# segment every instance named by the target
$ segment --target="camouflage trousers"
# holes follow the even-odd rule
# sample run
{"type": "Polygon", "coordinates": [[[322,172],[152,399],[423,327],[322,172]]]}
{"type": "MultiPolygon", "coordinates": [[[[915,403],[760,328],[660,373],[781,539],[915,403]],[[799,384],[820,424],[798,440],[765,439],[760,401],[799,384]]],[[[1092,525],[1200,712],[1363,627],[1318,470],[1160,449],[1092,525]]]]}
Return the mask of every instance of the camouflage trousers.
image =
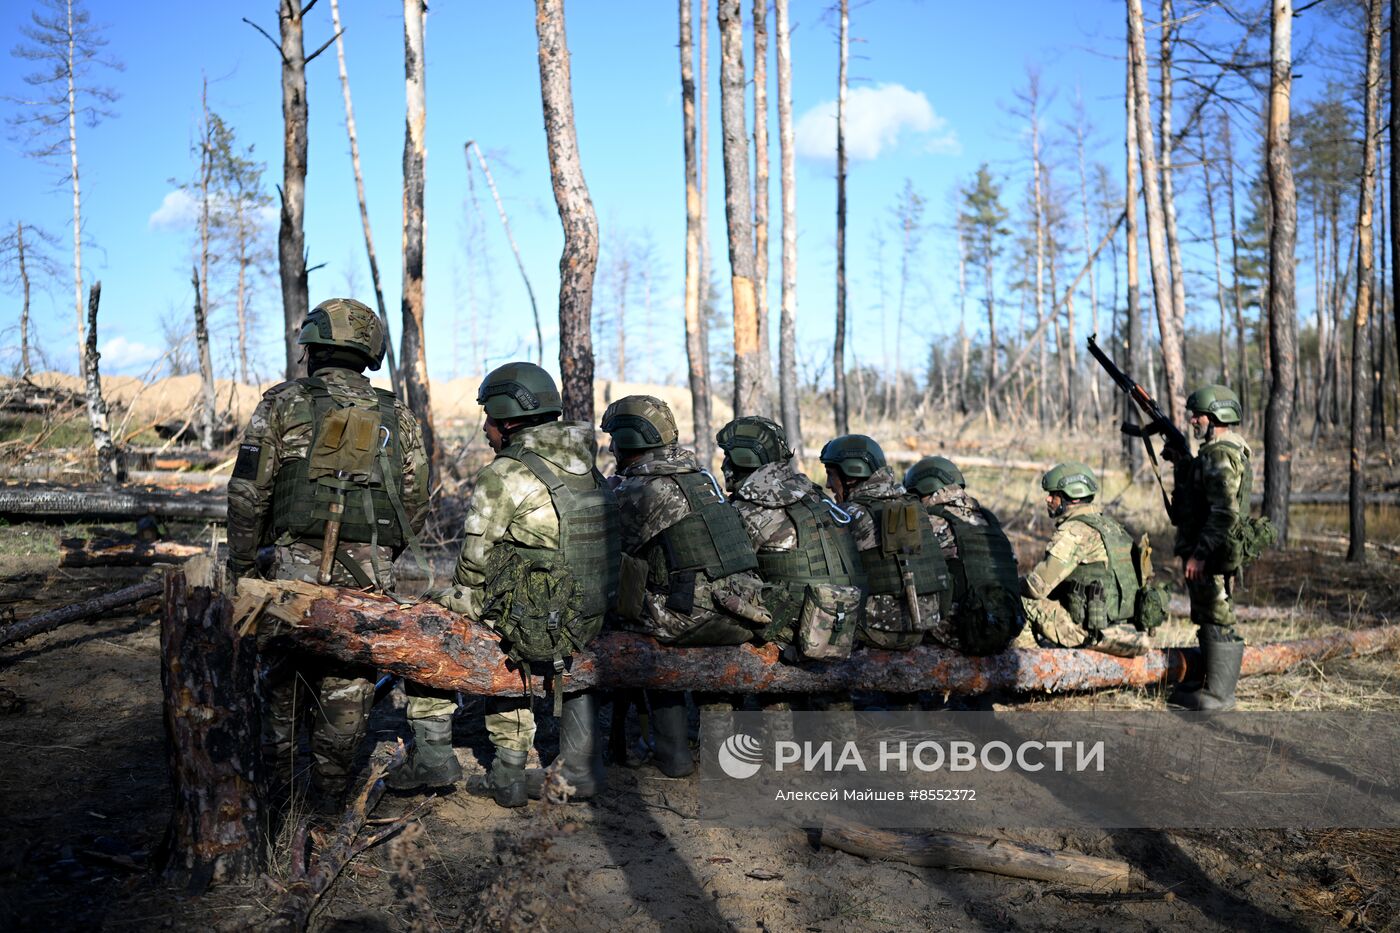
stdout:
{"type": "Polygon", "coordinates": [[[1214,575],[1199,583],[1188,581],[1186,585],[1190,603],[1190,620],[1198,626],[1211,624],[1223,626],[1234,626],[1236,619],[1232,597],[1232,592],[1234,579],[1233,575],[1214,575]]]}
{"type": "MultiPolygon", "coordinates": [[[[286,545],[278,545],[275,549],[276,563],[275,578],[317,583],[322,553],[321,548],[307,541],[298,540],[286,545]]],[[[375,580],[375,564],[378,563],[386,588],[392,590],[395,582],[394,559],[392,549],[385,547],[375,547],[362,543],[344,543],[339,549],[347,558],[359,566],[370,580],[375,580]]],[[[358,589],[361,585],[338,560],[332,563],[331,585],[358,589]]]]}
{"type": "Polygon", "coordinates": [[[409,720],[452,717],[457,711],[457,698],[455,692],[426,686],[410,681],[405,681],[404,686],[407,697],[406,714],[409,720]]]}
{"type": "Polygon", "coordinates": [[[267,675],[267,706],[263,720],[264,755],[281,782],[290,785],[296,772],[294,759],[299,725],[310,719],[311,781],[314,788],[331,797],[345,792],[353,762],[365,736],[374,695],[373,672],[351,666],[299,656],[289,656],[276,660],[267,675]]]}
{"type": "Polygon", "coordinates": [[[1130,657],[1141,655],[1151,648],[1150,637],[1127,624],[1110,625],[1101,632],[1100,640],[1094,641],[1094,634],[1073,620],[1068,610],[1058,600],[1023,598],[1022,605],[1028,625],[1013,643],[1015,647],[1034,648],[1045,642],[1052,647],[1067,648],[1083,647],[1117,656],[1130,657]]]}

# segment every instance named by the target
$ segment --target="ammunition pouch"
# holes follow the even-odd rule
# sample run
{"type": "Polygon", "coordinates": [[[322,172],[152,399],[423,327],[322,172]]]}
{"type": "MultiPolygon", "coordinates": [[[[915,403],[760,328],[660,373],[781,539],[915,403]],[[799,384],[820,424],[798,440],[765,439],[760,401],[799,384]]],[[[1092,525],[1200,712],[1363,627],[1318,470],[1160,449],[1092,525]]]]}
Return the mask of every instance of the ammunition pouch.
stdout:
{"type": "Polygon", "coordinates": [[[863,601],[862,594],[858,587],[824,584],[810,584],[805,586],[796,622],[796,644],[802,656],[816,660],[839,660],[849,657],[852,650],[863,601]]]}
{"type": "Polygon", "coordinates": [[[1264,550],[1276,544],[1278,539],[1277,529],[1267,517],[1243,517],[1232,526],[1227,534],[1224,546],[1207,562],[1209,571],[1216,574],[1237,573],[1259,558],[1264,550]]]}
{"type": "Polygon", "coordinates": [[[1138,631],[1150,634],[1168,619],[1168,594],[1166,584],[1154,583],[1140,587],[1136,596],[1133,623],[1138,631]]]}
{"type": "Polygon", "coordinates": [[[648,573],[648,562],[623,553],[620,568],[617,607],[617,613],[621,620],[634,623],[642,621],[648,573]]]}

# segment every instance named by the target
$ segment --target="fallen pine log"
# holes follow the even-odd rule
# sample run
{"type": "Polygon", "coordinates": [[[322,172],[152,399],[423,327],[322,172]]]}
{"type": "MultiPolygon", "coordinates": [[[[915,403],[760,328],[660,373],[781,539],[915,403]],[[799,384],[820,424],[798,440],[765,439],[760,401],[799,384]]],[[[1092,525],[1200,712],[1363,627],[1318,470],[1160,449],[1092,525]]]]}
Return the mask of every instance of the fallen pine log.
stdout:
{"type": "Polygon", "coordinates": [[[164,587],[159,579],[140,583],[48,612],[38,614],[0,629],[0,647],[12,644],[68,623],[93,617],[159,595],[164,587]]]}
{"type": "Polygon", "coordinates": [[[824,846],[868,858],[898,861],[917,866],[981,871],[1004,876],[1069,884],[1105,892],[1126,892],[1141,886],[1142,881],[1125,861],[1101,858],[998,839],[960,833],[884,830],[843,821],[829,821],[820,830],[820,842],[824,846]]]}
{"type": "Polygon", "coordinates": [[[32,485],[0,486],[0,516],[10,519],[37,521],[58,521],[81,520],[91,521],[130,520],[148,515],[180,519],[224,520],[227,515],[227,497],[223,491],[190,491],[173,492],[156,489],[118,489],[32,485]]]}
{"type": "MultiPolygon", "coordinates": [[[[670,648],[639,634],[609,631],[572,659],[570,687],[641,687],[658,689],[809,693],[845,689],[874,689],[908,693],[926,689],[966,695],[998,690],[1053,693],[1178,682],[1200,673],[1198,648],[1158,649],[1138,658],[1120,658],[1092,651],[1060,649],[1009,649],[999,655],[978,658],[927,645],[904,652],[861,650],[842,662],[781,663],[776,645],[708,648],[670,648]]],[[[240,630],[247,630],[259,619],[302,648],[349,662],[365,664],[425,685],[477,695],[518,695],[522,688],[522,676],[503,656],[494,632],[430,602],[403,608],[387,597],[296,582],[241,579],[235,613],[240,630]]],[[[1246,675],[1282,672],[1303,661],[1368,654],[1400,647],[1400,626],[1391,625],[1247,648],[1241,672],[1246,675]]],[[[544,678],[533,678],[537,691],[544,678]]]]}
{"type": "Polygon", "coordinates": [[[175,469],[158,469],[154,470],[129,471],[128,478],[130,482],[157,488],[183,488],[224,490],[228,486],[229,474],[204,471],[187,471],[175,469]]]}
{"type": "Polygon", "coordinates": [[[64,539],[61,543],[63,551],[60,561],[60,567],[127,566],[147,566],[158,563],[177,563],[207,553],[208,548],[169,541],[146,542],[137,540],[121,541],[106,540],[64,539]]]}

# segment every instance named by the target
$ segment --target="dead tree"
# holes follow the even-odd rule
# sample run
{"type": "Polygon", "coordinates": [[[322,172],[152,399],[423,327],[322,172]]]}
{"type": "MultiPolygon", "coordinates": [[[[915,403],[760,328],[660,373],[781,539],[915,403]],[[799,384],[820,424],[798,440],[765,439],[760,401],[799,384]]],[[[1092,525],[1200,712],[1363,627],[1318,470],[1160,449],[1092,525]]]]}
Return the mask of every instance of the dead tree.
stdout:
{"type": "Polygon", "coordinates": [[[200,414],[200,447],[206,451],[213,448],[216,399],[212,368],[207,321],[207,308],[203,299],[207,292],[207,285],[202,281],[199,268],[193,267],[191,283],[194,293],[194,328],[201,379],[200,414]]]}
{"type": "Polygon", "coordinates": [[[480,145],[470,139],[465,145],[464,150],[467,154],[467,168],[470,173],[470,152],[474,150],[480,167],[498,211],[506,238],[513,254],[530,302],[537,341],[537,362],[543,363],[543,344],[541,320],[534,292],[519,249],[510,227],[506,211],[480,145]]]}
{"type": "Polygon", "coordinates": [[[833,352],[834,404],[835,432],[839,435],[849,433],[849,406],[845,372],[846,303],[847,294],[846,271],[846,184],[847,162],[845,141],[846,115],[849,12],[849,0],[840,0],[839,17],[839,49],[836,148],[837,203],[836,208],[836,304],[833,352]]]}
{"type": "Polygon", "coordinates": [[[796,359],[797,268],[796,188],[794,163],[795,141],[792,114],[792,79],[790,55],[790,31],[788,0],[775,0],[775,12],[780,163],[782,230],[780,321],[779,328],[779,377],[780,415],[790,447],[801,455],[803,447],[796,359]]]}
{"type": "MultiPolygon", "coordinates": [[[[709,205],[708,197],[709,135],[709,39],[708,18],[709,0],[699,0],[698,43],[698,189],[700,205],[699,224],[700,249],[699,262],[700,342],[705,364],[707,392],[705,401],[707,422],[713,418],[711,390],[716,369],[710,346],[710,331],[715,322],[713,317],[711,279],[712,258],[708,233],[709,205]]],[[[713,459],[712,439],[707,439],[708,448],[713,459]]]]}
{"type": "Polygon", "coordinates": [[[1266,140],[1266,159],[1271,207],[1267,314],[1268,318],[1269,391],[1265,423],[1264,512],[1277,529],[1282,543],[1287,543],[1291,472],[1293,412],[1295,404],[1297,336],[1295,268],[1297,205],[1290,144],[1291,51],[1292,0],[1272,0],[1270,90],[1266,140]]]}
{"type": "Polygon", "coordinates": [[[1181,338],[1177,324],[1165,238],[1165,224],[1156,145],[1152,131],[1142,7],[1142,0],[1128,0],[1128,28],[1139,154],[1147,219],[1149,255],[1166,382],[1167,410],[1176,423],[1185,424],[1184,400],[1185,377],[1181,338]]]}
{"type": "Polygon", "coordinates": [[[679,45],[682,103],[684,164],[686,191],[686,228],[684,302],[684,321],[689,381],[696,449],[703,463],[710,464],[713,458],[714,444],[710,415],[708,363],[701,298],[703,268],[701,239],[703,234],[702,207],[696,159],[696,94],[693,59],[692,12],[693,0],[679,0],[679,45]]]}
{"type": "Polygon", "coordinates": [[[560,265],[559,321],[560,325],[559,356],[564,417],[594,423],[593,389],[594,359],[591,335],[591,308],[593,287],[598,258],[598,222],[582,171],[574,122],[569,56],[565,28],[564,0],[536,0],[536,21],[542,101],[553,192],[563,228],[564,244],[560,265]]]}
{"type": "Polygon", "coordinates": [[[734,384],[733,407],[735,415],[768,415],[767,401],[764,395],[756,287],[756,263],[744,92],[746,82],[742,41],[742,14],[739,0],[718,0],[717,15],[721,46],[721,120],[723,140],[722,152],[725,184],[725,205],[731,278],[734,342],[734,384]]]}
{"type": "Polygon", "coordinates": [[[308,113],[306,67],[334,42],[334,35],[310,55],[305,55],[303,18],[315,5],[318,0],[309,0],[304,7],[296,0],[279,0],[279,42],[250,20],[243,18],[278,49],[281,61],[284,161],[283,185],[278,189],[281,200],[278,241],[279,272],[282,294],[287,380],[305,375],[301,348],[297,343],[300,329],[309,311],[308,276],[306,261],[304,224],[305,186],[308,167],[308,113]]]}
{"type": "Polygon", "coordinates": [[[35,615],[0,628],[0,647],[18,643],[34,636],[73,622],[85,620],[100,616],[110,616],[113,611],[151,598],[163,592],[163,584],[158,581],[144,581],[115,591],[35,615]]]}
{"type": "Polygon", "coordinates": [[[22,302],[20,323],[21,345],[21,378],[28,379],[32,373],[29,334],[30,308],[30,280],[26,263],[23,223],[16,221],[16,252],[19,276],[22,288],[22,302]]]}
{"type": "Polygon", "coordinates": [[[1208,215],[1215,268],[1217,299],[1219,315],[1218,351],[1220,358],[1219,370],[1221,383],[1228,384],[1230,380],[1229,354],[1227,342],[1227,308],[1221,255],[1210,166],[1211,161],[1207,147],[1203,122],[1199,133],[1200,155],[1206,199],[1206,210],[1208,215]]]}
{"type": "MultiPolygon", "coordinates": [[[[1124,206],[1126,273],[1126,309],[1122,351],[1125,371],[1136,372],[1136,353],[1141,334],[1140,285],[1139,281],[1137,172],[1138,168],[1135,79],[1131,58],[1131,29],[1128,44],[1128,66],[1125,70],[1125,105],[1126,121],[1125,144],[1125,202],[1124,206]]],[[[1122,437],[1126,463],[1130,476],[1135,475],[1143,457],[1136,439],[1125,433],[1122,437]]],[[[1116,393],[1120,396],[1124,421],[1135,423],[1139,420],[1137,406],[1126,394],[1116,393]]]]}
{"type": "Polygon", "coordinates": [[[1176,331],[1182,342],[1183,355],[1185,350],[1185,272],[1182,262],[1174,192],[1172,120],[1173,96],[1172,55],[1175,29],[1173,0],[1161,0],[1159,83],[1161,91],[1159,109],[1161,156],[1160,163],[1162,208],[1169,262],[1168,269],[1176,331]]]}
{"type": "Polygon", "coordinates": [[[770,356],[768,283],[769,279],[769,178],[770,174],[768,118],[767,36],[766,7],[768,0],[753,0],[752,19],[754,102],[754,229],[758,359],[763,398],[771,409],[773,380],[770,356]]]}
{"type": "Polygon", "coordinates": [[[389,324],[368,212],[351,93],[345,61],[343,34],[340,18],[338,0],[331,0],[331,8],[339,75],[346,112],[346,126],[356,187],[357,199],[364,236],[372,284],[375,294],[377,310],[384,330],[385,342],[385,358],[388,364],[391,383],[395,394],[403,397],[389,324]]]}
{"type": "Polygon", "coordinates": [[[103,395],[99,369],[100,354],[97,347],[97,318],[101,292],[101,281],[94,281],[89,293],[83,372],[86,392],[86,407],[96,455],[97,471],[100,478],[108,483],[125,481],[126,475],[124,460],[119,448],[114,444],[108,421],[108,406],[103,395]]]}
{"type": "Polygon", "coordinates": [[[198,892],[213,884],[250,880],[262,869],[265,849],[262,837],[260,716],[257,707],[257,638],[249,630],[236,628],[229,602],[214,575],[214,564],[206,559],[194,559],[181,570],[168,571],[165,580],[165,603],[161,629],[161,675],[164,698],[164,718],[173,810],[157,862],[167,879],[198,892]]]}
{"type": "Polygon", "coordinates": [[[403,153],[403,278],[401,302],[402,330],[400,372],[406,401],[421,425],[426,455],[435,473],[438,455],[431,405],[424,330],[425,301],[424,290],[424,204],[426,140],[425,70],[424,63],[424,26],[426,7],[424,0],[404,0],[404,50],[406,101],[405,139],[403,153]]]}
{"type": "Polygon", "coordinates": [[[1400,107],[1396,103],[1400,98],[1400,0],[1391,0],[1390,9],[1389,61],[1390,65],[1389,98],[1391,102],[1389,120],[1389,181],[1391,280],[1392,306],[1397,363],[1400,363],[1400,300],[1396,300],[1400,293],[1400,107]]]}
{"type": "Polygon", "coordinates": [[[1373,228],[1374,184],[1377,169],[1376,148],[1371,142],[1379,133],[1381,35],[1381,0],[1367,0],[1367,50],[1364,95],[1364,119],[1363,166],[1358,195],[1358,215],[1357,284],[1353,322],[1351,383],[1349,482],[1349,538],[1348,561],[1365,562],[1365,516],[1366,496],[1364,470],[1367,445],[1366,385],[1369,367],[1369,342],[1368,319],[1372,303],[1374,236],[1373,228]]]}
{"type": "Polygon", "coordinates": [[[1251,371],[1247,352],[1243,294],[1240,265],[1235,194],[1234,158],[1229,115],[1222,109],[1220,116],[1221,144],[1224,152],[1225,182],[1230,225],[1233,311],[1236,336],[1236,372],[1238,376],[1238,391],[1246,417],[1250,415],[1253,403],[1250,390],[1251,380],[1251,371]]]}

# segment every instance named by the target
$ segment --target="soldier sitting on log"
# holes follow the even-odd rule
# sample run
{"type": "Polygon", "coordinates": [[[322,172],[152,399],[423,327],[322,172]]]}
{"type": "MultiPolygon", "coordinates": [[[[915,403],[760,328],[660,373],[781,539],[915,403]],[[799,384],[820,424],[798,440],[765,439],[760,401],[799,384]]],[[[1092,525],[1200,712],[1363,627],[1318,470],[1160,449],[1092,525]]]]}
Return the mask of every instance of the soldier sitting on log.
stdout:
{"type": "MultiPolygon", "coordinates": [[[[254,411],[243,437],[228,488],[229,580],[258,572],[259,549],[271,547],[273,578],[383,591],[394,588],[394,558],[421,530],[427,511],[427,465],[420,428],[408,407],[386,391],[373,388],[363,370],[380,368],[386,342],[379,319],[367,306],[353,299],[330,299],[310,311],[297,340],[307,351],[308,376],[270,388],[254,411]]],[[[311,780],[318,806],[337,810],[349,778],[349,767],[364,737],[374,690],[372,669],[283,649],[274,641],[267,644],[269,702],[264,724],[265,755],[285,788],[291,785],[298,722],[311,713],[311,780]]]]}
{"type": "MultiPolygon", "coordinates": [[[[614,401],[603,414],[600,428],[609,434],[621,481],[616,488],[621,517],[623,556],[617,611],[622,624],[654,636],[661,644],[685,647],[745,644],[766,628],[772,619],[761,603],[762,584],[755,572],[758,563],[739,515],[727,501],[713,475],[703,469],[694,452],[679,446],[674,416],[663,400],[638,394],[614,401]]],[[[688,743],[685,700],[683,692],[648,690],[650,721],[655,738],[654,763],[668,777],[682,777],[694,770],[688,743]]]]}
{"type": "Polygon", "coordinates": [[[920,496],[952,575],[953,591],[951,614],[961,648],[974,656],[1001,652],[1015,639],[1025,625],[1019,594],[1019,577],[1015,552],[997,517],[967,492],[965,478],[953,461],[937,455],[920,459],[905,474],[903,484],[908,492],[920,496]]]}

